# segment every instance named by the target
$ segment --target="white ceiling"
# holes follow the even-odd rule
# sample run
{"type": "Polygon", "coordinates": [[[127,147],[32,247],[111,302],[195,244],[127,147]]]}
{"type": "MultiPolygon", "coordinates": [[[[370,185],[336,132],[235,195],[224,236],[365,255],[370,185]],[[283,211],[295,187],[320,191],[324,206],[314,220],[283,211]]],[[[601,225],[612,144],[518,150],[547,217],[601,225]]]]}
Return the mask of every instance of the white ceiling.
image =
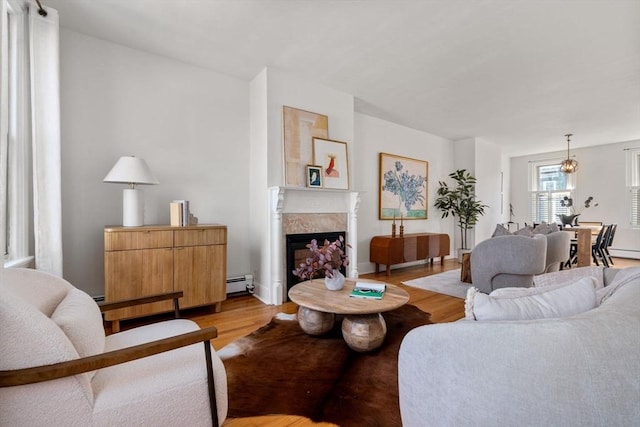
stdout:
{"type": "Polygon", "coordinates": [[[74,31],[221,72],[249,81],[265,67],[276,68],[355,95],[357,111],[452,139],[475,137],[503,146],[505,154],[518,155],[566,149],[564,133],[574,133],[571,148],[640,139],[640,0],[311,0],[41,0],[45,7],[50,6],[59,10],[61,26],[74,31]]]}

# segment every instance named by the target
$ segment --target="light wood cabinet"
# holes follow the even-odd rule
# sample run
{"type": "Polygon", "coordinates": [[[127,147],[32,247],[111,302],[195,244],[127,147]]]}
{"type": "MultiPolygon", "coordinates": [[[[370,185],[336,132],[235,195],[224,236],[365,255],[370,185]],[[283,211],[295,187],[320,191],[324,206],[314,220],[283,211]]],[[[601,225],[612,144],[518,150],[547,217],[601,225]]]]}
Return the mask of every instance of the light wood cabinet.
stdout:
{"type": "MultiPolygon", "coordinates": [[[[221,302],[226,299],[226,260],[227,228],[222,225],[200,225],[187,227],[155,226],[129,227],[106,227],[104,232],[105,252],[105,301],[109,302],[167,292],[182,290],[185,296],[180,299],[180,308],[186,308],[209,305],[215,305],[215,311],[221,311],[221,302]]],[[[173,311],[171,300],[142,306],[111,311],[105,314],[107,320],[112,321],[114,332],[119,329],[119,320],[164,312],[173,311]]]]}

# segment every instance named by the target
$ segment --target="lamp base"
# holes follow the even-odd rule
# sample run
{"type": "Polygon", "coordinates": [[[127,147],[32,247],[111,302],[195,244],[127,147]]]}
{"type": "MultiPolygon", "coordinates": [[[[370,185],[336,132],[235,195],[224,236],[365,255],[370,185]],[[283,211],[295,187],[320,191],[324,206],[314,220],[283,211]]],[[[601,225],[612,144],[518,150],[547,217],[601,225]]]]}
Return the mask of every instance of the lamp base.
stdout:
{"type": "Polygon", "coordinates": [[[123,226],[127,227],[132,226],[143,226],[144,211],[143,196],[143,191],[139,189],[123,189],[123,226]]]}

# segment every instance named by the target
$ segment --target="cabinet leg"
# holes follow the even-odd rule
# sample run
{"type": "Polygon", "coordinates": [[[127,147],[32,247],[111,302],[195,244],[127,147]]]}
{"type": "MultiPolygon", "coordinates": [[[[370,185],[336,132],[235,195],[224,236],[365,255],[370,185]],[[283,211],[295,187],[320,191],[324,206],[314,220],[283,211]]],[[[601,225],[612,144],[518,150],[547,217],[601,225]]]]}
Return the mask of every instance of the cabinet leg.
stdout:
{"type": "Polygon", "coordinates": [[[379,265],[377,262],[375,265],[375,274],[379,274],[380,270],[379,272],[379,265]]]}
{"type": "Polygon", "coordinates": [[[389,279],[391,271],[390,265],[386,265],[386,275],[389,279]]]}
{"type": "Polygon", "coordinates": [[[112,333],[115,333],[120,332],[120,321],[118,320],[112,320],[111,323],[111,327],[112,333]]]}
{"type": "Polygon", "coordinates": [[[222,304],[222,302],[216,302],[214,306],[214,312],[218,313],[221,312],[222,304]]]}

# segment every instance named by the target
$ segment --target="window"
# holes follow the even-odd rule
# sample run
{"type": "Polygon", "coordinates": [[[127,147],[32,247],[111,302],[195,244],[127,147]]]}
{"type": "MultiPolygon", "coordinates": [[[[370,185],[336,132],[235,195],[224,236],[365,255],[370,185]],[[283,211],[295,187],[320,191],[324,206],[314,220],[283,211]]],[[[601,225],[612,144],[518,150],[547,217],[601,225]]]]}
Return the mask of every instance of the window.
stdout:
{"type": "Polygon", "coordinates": [[[561,206],[561,200],[565,197],[571,197],[571,192],[573,188],[574,175],[568,175],[560,171],[561,159],[556,160],[549,160],[530,163],[530,180],[529,184],[530,196],[530,221],[534,223],[553,223],[558,221],[558,215],[568,213],[568,208],[561,206]]]}
{"type": "Polygon", "coordinates": [[[3,109],[2,124],[7,123],[7,127],[2,129],[6,140],[2,146],[2,168],[6,173],[2,181],[4,188],[0,192],[3,196],[1,217],[5,219],[3,225],[4,243],[3,251],[5,266],[23,266],[29,263],[33,224],[29,218],[32,218],[31,189],[30,144],[28,121],[29,109],[28,73],[27,58],[28,51],[25,40],[26,24],[26,11],[21,3],[14,0],[7,0],[6,5],[6,14],[3,18],[3,39],[6,43],[2,50],[3,76],[2,105],[7,107],[3,109]]]}
{"type": "Polygon", "coordinates": [[[636,148],[630,149],[627,150],[627,185],[629,194],[630,225],[634,228],[640,228],[640,147],[636,148]]]}

